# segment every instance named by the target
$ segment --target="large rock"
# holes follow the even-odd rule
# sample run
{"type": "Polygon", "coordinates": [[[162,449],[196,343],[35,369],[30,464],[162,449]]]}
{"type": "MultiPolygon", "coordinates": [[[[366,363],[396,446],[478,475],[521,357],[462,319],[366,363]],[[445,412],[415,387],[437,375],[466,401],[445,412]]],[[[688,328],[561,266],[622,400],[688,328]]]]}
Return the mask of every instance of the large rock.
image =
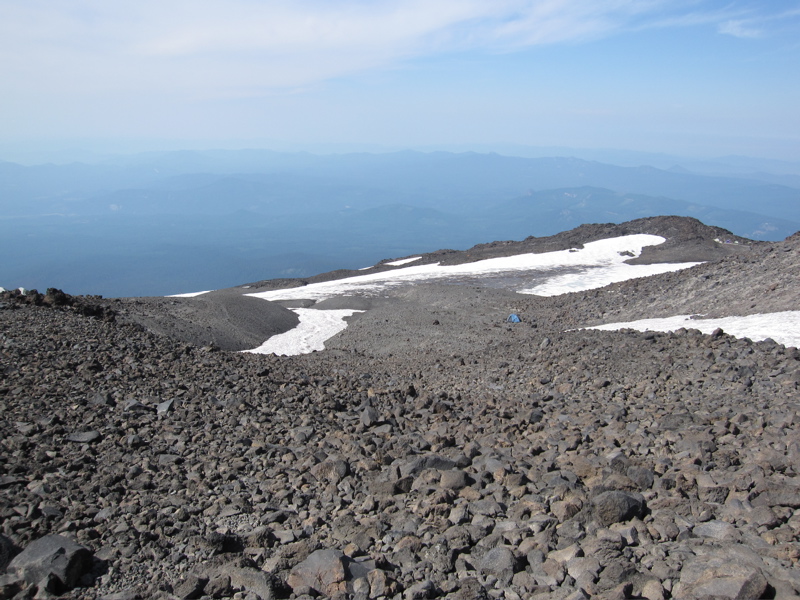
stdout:
{"type": "Polygon", "coordinates": [[[733,525],[724,521],[712,520],[707,522],[696,525],[693,530],[693,534],[698,537],[705,538],[713,538],[719,540],[726,540],[735,539],[740,536],[733,525]]]}
{"type": "Polygon", "coordinates": [[[319,481],[327,483],[337,483],[349,474],[349,466],[347,462],[339,458],[329,458],[322,462],[315,465],[310,470],[311,474],[319,481]]]}
{"type": "Polygon", "coordinates": [[[4,535],[0,534],[0,573],[3,572],[11,561],[16,551],[14,544],[4,535]]]}
{"type": "Polygon", "coordinates": [[[784,506],[794,508],[800,508],[800,486],[784,485],[777,485],[772,488],[763,492],[752,501],[753,506],[784,506]]]}
{"type": "Polygon", "coordinates": [[[70,589],[76,585],[80,579],[91,567],[92,555],[88,549],[70,539],[60,535],[49,535],[32,542],[8,564],[8,571],[15,574],[30,584],[37,584],[53,576],[63,589],[70,589]]]}
{"type": "Polygon", "coordinates": [[[274,596],[272,580],[268,573],[252,568],[227,567],[220,575],[228,575],[230,586],[237,589],[241,589],[254,594],[261,600],[272,600],[274,596]]]}
{"type": "Polygon", "coordinates": [[[765,564],[759,554],[746,546],[733,544],[721,547],[710,547],[700,546],[695,550],[700,554],[685,563],[682,568],[679,583],[673,591],[673,597],[677,600],[703,600],[710,598],[721,600],[755,600],[761,598],[767,589],[769,583],[766,577],[765,564]]]}
{"type": "Polygon", "coordinates": [[[326,596],[332,596],[346,591],[346,579],[347,575],[342,552],[332,549],[316,550],[302,562],[294,567],[291,571],[287,581],[290,587],[295,590],[301,590],[306,587],[326,596]]]}
{"type": "Polygon", "coordinates": [[[642,516],[645,506],[644,497],[639,494],[615,490],[601,493],[592,499],[592,503],[595,515],[600,523],[606,527],[614,523],[630,520],[635,517],[642,516]]]}
{"type": "Polygon", "coordinates": [[[456,467],[456,463],[452,460],[446,457],[436,454],[426,454],[407,462],[400,466],[400,472],[402,477],[416,475],[427,469],[449,470],[456,467]]]}
{"type": "Polygon", "coordinates": [[[201,577],[194,574],[190,574],[173,590],[173,594],[182,600],[194,600],[202,596],[205,588],[209,581],[208,577],[201,577]]]}
{"type": "Polygon", "coordinates": [[[685,577],[681,576],[681,584],[674,597],[678,600],[704,600],[712,598],[716,600],[757,600],[761,598],[766,590],[768,583],[761,570],[753,566],[731,563],[707,568],[702,571],[696,579],[687,585],[683,585],[685,577]]]}
{"type": "Polygon", "coordinates": [[[102,437],[99,431],[93,430],[88,431],[76,432],[67,435],[66,438],[69,441],[79,443],[93,443],[99,441],[102,437]]]}
{"type": "Polygon", "coordinates": [[[489,574],[494,576],[505,586],[509,585],[514,575],[516,560],[514,555],[507,547],[499,546],[488,551],[482,558],[479,563],[479,570],[484,574],[489,574]]]}

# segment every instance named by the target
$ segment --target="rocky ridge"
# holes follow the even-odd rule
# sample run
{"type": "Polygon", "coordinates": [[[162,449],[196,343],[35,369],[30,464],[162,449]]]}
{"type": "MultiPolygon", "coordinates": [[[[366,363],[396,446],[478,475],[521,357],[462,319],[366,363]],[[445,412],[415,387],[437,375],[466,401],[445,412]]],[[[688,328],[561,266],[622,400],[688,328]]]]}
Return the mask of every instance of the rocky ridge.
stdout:
{"type": "MultiPolygon", "coordinates": [[[[666,240],[663,244],[646,248],[640,257],[630,260],[630,264],[648,264],[656,262],[689,262],[715,260],[728,256],[745,253],[763,243],[737,236],[722,228],[706,225],[695,219],[687,217],[660,216],[643,218],[619,224],[588,224],[555,235],[543,237],[529,237],[521,241],[497,241],[478,245],[463,251],[446,249],[415,255],[414,265],[435,264],[452,265],[528,253],[544,253],[580,247],[589,242],[627,235],[644,233],[664,236],[666,240]]],[[[302,279],[277,279],[260,281],[240,286],[253,290],[262,290],[289,288],[350,277],[361,274],[387,271],[399,268],[393,264],[398,258],[388,258],[380,261],[377,265],[361,271],[342,269],[302,279]]]]}
{"type": "Polygon", "coordinates": [[[800,596],[800,435],[800,354],[795,348],[685,330],[671,334],[566,330],[597,317],[635,314],[660,301],[664,311],[682,308],[663,291],[698,289],[686,306],[705,297],[720,310],[726,298],[743,306],[747,292],[736,280],[748,268],[780,283],[763,301],[778,307],[796,301],[797,238],[679,272],[611,286],[600,291],[547,299],[463,286],[418,286],[399,291],[396,300],[362,314],[321,353],[291,358],[224,352],[152,334],[117,311],[119,302],[65,296],[4,293],[0,299],[0,570],[0,597],[135,598],[545,598],[790,598],[800,596]],[[502,322],[513,309],[524,315],[521,325],[502,322]]]}

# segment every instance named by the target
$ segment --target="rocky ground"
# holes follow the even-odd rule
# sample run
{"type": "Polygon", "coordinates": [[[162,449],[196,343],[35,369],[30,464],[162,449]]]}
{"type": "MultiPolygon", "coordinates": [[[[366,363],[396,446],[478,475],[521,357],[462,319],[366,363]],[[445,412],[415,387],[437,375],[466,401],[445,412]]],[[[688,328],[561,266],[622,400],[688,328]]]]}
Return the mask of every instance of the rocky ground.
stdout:
{"type": "Polygon", "coordinates": [[[130,318],[130,304],[93,298],[3,294],[0,300],[0,569],[0,598],[242,598],[253,599],[331,597],[369,599],[800,598],[800,354],[797,349],[684,330],[671,334],[567,330],[576,326],[664,313],[725,312],[723,307],[797,309],[798,238],[728,252],[712,265],[548,300],[468,286],[418,286],[399,290],[355,320],[320,353],[288,358],[227,352],[154,334],[130,318]],[[523,314],[523,324],[504,324],[509,311],[523,314]]]}
{"type": "MultiPolygon", "coordinates": [[[[293,301],[281,303],[267,303],[243,294],[268,290],[295,287],[370,273],[394,270],[393,259],[386,259],[370,269],[362,271],[339,270],[304,279],[283,279],[262,281],[207,293],[191,298],[123,298],[114,300],[114,310],[122,318],[142,325],[152,332],[197,345],[214,345],[225,350],[245,350],[255,348],[270,336],[289,330],[297,324],[297,316],[284,307],[347,308],[359,310],[382,309],[390,315],[401,309],[411,323],[418,321],[430,305],[443,304],[469,310],[465,314],[455,313],[456,321],[465,321],[471,333],[472,315],[481,312],[496,296],[501,304],[519,304],[546,316],[548,320],[561,325],[557,305],[553,310],[538,303],[525,303],[526,297],[512,294],[505,300],[503,285],[496,282],[468,286],[464,288],[421,286],[391,296],[334,298],[316,304],[312,301],[293,301]],[[481,295],[471,299],[470,289],[479,291],[481,295]]],[[[596,240],[641,233],[662,235],[667,241],[656,246],[646,247],[638,258],[630,259],[631,263],[719,261],[724,259],[754,261],[769,245],[740,238],[723,229],[707,226],[694,219],[679,217],[649,217],[621,224],[587,225],[549,237],[481,244],[465,251],[443,250],[420,255],[413,265],[440,263],[448,265],[527,253],[540,253],[571,249],[596,240]]],[[[634,294],[623,299],[625,307],[639,302],[643,295],[634,294]]],[[[505,281],[505,289],[524,287],[519,281],[505,281]]],[[[571,310],[572,315],[587,315],[586,310],[571,310]]],[[[419,332],[426,337],[428,327],[419,332]]]]}
{"type": "Polygon", "coordinates": [[[234,289],[214,291],[195,297],[133,298],[116,299],[113,308],[117,314],[143,326],[151,332],[178,340],[191,342],[196,345],[214,345],[223,350],[243,350],[257,347],[270,337],[287,331],[296,326],[299,321],[295,313],[275,303],[264,302],[259,299],[243,295],[242,290],[234,289]]]}

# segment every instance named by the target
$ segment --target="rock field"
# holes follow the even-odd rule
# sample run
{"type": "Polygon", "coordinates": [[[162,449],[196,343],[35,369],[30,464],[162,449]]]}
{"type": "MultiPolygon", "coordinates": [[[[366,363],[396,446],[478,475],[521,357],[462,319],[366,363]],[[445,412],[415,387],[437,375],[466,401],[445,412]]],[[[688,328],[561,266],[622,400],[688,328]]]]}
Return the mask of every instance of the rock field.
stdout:
{"type": "MultiPolygon", "coordinates": [[[[0,298],[0,598],[149,599],[235,598],[472,599],[718,599],[800,598],[800,357],[798,349],[684,329],[672,334],[570,330],[585,325],[667,314],[705,313],[717,315],[799,309],[800,239],[721,250],[693,230],[693,252],[712,252],[714,261],[683,271],[548,299],[471,286],[423,285],[401,289],[357,318],[321,352],[291,358],[230,352],[146,331],[129,300],[4,292],[0,298]],[[503,323],[510,311],[524,316],[521,324],[503,323]]],[[[686,260],[686,252],[670,237],[674,260],[686,260]]],[[[472,252],[507,251],[502,243],[472,252]]],[[[663,222],[650,222],[652,234],[665,231],[663,222]]]]}

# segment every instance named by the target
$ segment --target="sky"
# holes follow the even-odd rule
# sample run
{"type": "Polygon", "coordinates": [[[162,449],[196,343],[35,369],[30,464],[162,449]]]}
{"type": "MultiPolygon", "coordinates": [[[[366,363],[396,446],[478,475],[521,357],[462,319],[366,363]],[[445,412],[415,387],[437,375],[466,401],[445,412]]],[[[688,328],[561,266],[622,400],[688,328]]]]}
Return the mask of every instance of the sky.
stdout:
{"type": "Polygon", "coordinates": [[[345,145],[364,145],[390,149],[501,144],[627,149],[704,157],[735,154],[800,161],[800,0],[169,0],[69,0],[3,0],[0,4],[0,141],[25,148],[71,143],[114,149],[154,149],[345,145]]]}

